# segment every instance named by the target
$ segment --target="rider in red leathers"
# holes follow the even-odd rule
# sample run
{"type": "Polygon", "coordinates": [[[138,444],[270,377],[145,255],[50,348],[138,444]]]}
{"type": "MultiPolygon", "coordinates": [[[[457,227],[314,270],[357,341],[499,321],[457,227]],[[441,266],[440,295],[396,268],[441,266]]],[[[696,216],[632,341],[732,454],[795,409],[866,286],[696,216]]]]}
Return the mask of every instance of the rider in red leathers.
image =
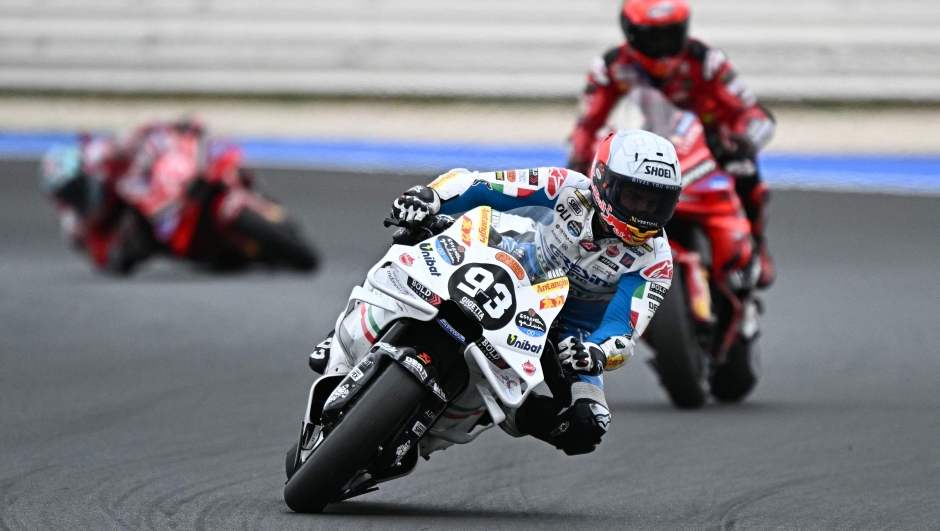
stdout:
{"type": "Polygon", "coordinates": [[[139,127],[124,139],[118,140],[109,135],[83,135],[79,147],[57,146],[49,150],[41,161],[40,174],[42,189],[56,205],[63,237],[75,248],[86,251],[98,269],[106,272],[126,274],[155,251],[157,244],[146,221],[126,205],[118,192],[118,187],[130,177],[145,173],[161,148],[160,140],[165,132],[171,130],[194,130],[201,135],[202,125],[188,120],[177,123],[150,123],[139,127]]]}
{"type": "Polygon", "coordinates": [[[724,170],[736,178],[736,189],[741,199],[757,242],[761,270],[758,287],[767,287],[774,281],[775,271],[765,240],[765,207],[769,196],[767,186],[760,180],[755,154],[769,142],[775,131],[773,116],[758,104],[722,51],[688,37],[689,6],[686,0],[626,0],[620,15],[626,41],[594,60],[582,98],[583,111],[571,136],[571,151],[568,167],[584,174],[592,159],[598,142],[597,134],[618,101],[637,85],[646,85],[657,89],[675,105],[698,115],[706,129],[709,146],[724,170]]]}

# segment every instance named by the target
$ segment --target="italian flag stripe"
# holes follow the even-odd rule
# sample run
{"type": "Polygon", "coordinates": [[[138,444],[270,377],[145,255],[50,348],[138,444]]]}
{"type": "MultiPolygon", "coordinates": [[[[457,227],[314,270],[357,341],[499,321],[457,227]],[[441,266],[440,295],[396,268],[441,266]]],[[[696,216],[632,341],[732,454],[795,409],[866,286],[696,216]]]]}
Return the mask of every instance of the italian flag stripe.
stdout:
{"type": "Polygon", "coordinates": [[[361,322],[361,327],[366,338],[370,343],[374,343],[380,330],[373,317],[371,305],[361,304],[360,308],[361,322]]]}

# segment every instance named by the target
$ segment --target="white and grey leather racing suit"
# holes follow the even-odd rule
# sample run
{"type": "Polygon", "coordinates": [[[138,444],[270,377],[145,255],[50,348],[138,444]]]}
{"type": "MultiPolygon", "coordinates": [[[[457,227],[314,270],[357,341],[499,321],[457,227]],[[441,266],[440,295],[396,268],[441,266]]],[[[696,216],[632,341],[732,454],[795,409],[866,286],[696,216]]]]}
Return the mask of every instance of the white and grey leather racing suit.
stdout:
{"type": "MultiPolygon", "coordinates": [[[[544,270],[562,268],[567,272],[570,285],[568,297],[559,318],[567,330],[561,337],[575,336],[583,341],[598,344],[606,356],[605,371],[619,368],[632,354],[636,342],[646,328],[670,286],[673,272],[671,251],[664,232],[641,246],[628,246],[615,236],[595,235],[592,224],[595,208],[591,197],[590,180],[580,173],[556,167],[488,172],[451,171],[440,176],[429,185],[440,197],[442,214],[454,215],[485,204],[501,212],[527,206],[543,206],[553,209],[554,217],[551,224],[534,244],[536,256],[544,270]]],[[[572,406],[580,399],[589,399],[606,407],[602,376],[581,375],[571,384],[572,406]]]]}

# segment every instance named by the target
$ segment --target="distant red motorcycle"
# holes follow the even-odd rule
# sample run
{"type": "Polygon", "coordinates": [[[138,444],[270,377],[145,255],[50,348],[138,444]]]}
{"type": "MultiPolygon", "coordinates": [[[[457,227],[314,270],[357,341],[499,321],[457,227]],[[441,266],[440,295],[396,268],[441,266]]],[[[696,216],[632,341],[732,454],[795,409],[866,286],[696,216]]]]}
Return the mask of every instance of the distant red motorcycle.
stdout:
{"type": "Polygon", "coordinates": [[[297,225],[290,220],[281,206],[252,189],[250,175],[242,166],[242,151],[236,144],[205,140],[200,129],[195,127],[161,126],[141,133],[139,147],[124,176],[117,180],[114,190],[118,199],[134,211],[151,228],[157,248],[175,257],[187,259],[224,269],[236,268],[255,262],[286,266],[301,270],[313,270],[319,262],[316,253],[302,238],[297,225]]]}
{"type": "Polygon", "coordinates": [[[679,110],[654,91],[640,89],[633,99],[643,116],[645,128],[671,141],[677,149],[683,179],[683,190],[673,218],[665,228],[673,252],[674,274],[671,287],[643,337],[656,353],[651,363],[673,403],[679,408],[696,408],[703,405],[709,393],[721,402],[741,401],[756,385],[758,377],[757,356],[760,304],[754,293],[760,271],[750,226],[735,190],[734,178],[722,171],[707,145],[703,126],[695,114],[679,110]]]}

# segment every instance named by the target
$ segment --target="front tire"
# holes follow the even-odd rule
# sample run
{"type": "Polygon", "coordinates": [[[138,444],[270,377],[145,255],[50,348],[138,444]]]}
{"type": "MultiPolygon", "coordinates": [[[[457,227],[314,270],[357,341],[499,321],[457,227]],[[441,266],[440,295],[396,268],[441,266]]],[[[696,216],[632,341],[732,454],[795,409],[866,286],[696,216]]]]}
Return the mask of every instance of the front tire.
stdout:
{"type": "Polygon", "coordinates": [[[293,511],[301,513],[319,513],[340,495],[343,488],[360,470],[364,469],[379,447],[408,417],[418,406],[426,393],[424,386],[410,373],[394,361],[387,367],[363,393],[362,397],[349,409],[341,420],[293,475],[284,487],[284,500],[293,511]]]}
{"type": "Polygon", "coordinates": [[[671,287],[656,312],[644,336],[655,351],[654,367],[664,388],[675,406],[681,409],[695,409],[701,407],[706,401],[705,377],[707,369],[707,356],[699,341],[688,305],[688,300],[683,273],[684,269],[677,265],[671,287]]]}
{"type": "Polygon", "coordinates": [[[756,339],[749,340],[739,337],[737,342],[729,349],[727,361],[723,365],[716,367],[710,379],[711,394],[720,402],[733,403],[740,402],[753,390],[757,383],[759,374],[758,359],[756,339]]]}

